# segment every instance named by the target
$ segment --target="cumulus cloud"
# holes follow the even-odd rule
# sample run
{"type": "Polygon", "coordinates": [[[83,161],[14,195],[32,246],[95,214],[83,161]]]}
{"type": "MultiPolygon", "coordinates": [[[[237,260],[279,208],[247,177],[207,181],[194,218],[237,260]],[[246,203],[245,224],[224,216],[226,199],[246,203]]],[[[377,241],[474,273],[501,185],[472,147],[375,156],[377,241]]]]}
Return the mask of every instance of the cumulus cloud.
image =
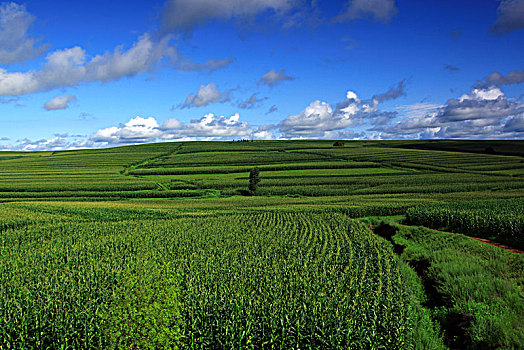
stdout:
{"type": "Polygon", "coordinates": [[[197,26],[202,25],[215,19],[225,21],[235,18],[241,18],[252,17],[264,12],[278,13],[276,14],[284,13],[293,7],[296,2],[295,0],[250,0],[234,1],[212,0],[167,0],[163,9],[161,21],[161,32],[164,33],[175,31],[188,31],[197,26]]]}
{"type": "Polygon", "coordinates": [[[95,134],[91,136],[90,140],[96,142],[103,142],[111,144],[143,143],[152,141],[162,136],[162,133],[159,129],[159,125],[154,117],[144,118],[137,116],[126,123],[118,127],[115,126],[98,130],[95,134]]]}
{"type": "Polygon", "coordinates": [[[362,18],[368,18],[370,17],[377,21],[381,21],[386,23],[390,21],[392,17],[396,15],[398,11],[395,5],[395,0],[350,0],[346,3],[344,11],[335,18],[335,21],[340,22],[344,22],[362,18]]]}
{"type": "Polygon", "coordinates": [[[276,136],[272,132],[265,130],[259,130],[261,131],[257,131],[252,134],[252,138],[258,140],[272,140],[276,139],[276,136]]]}
{"type": "MultiPolygon", "coordinates": [[[[179,55],[175,48],[169,44],[171,39],[168,35],[159,40],[154,39],[148,34],[143,34],[127,51],[121,46],[116,47],[113,51],[101,55],[97,55],[89,59],[84,49],[77,47],[55,51],[47,55],[45,63],[41,70],[25,72],[10,72],[0,68],[0,96],[15,96],[50,90],[61,87],[74,86],[83,82],[100,82],[105,83],[127,77],[132,77],[143,73],[152,72],[165,64],[176,66],[179,61],[179,55]]],[[[182,59],[182,64],[185,70],[192,69],[208,69],[213,70],[227,65],[229,61],[218,61],[214,60],[199,64],[190,65],[189,61],[182,59]]]]}
{"type": "Polygon", "coordinates": [[[283,136],[287,138],[306,137],[335,138],[336,134],[342,137],[342,135],[349,130],[344,130],[351,126],[358,126],[366,122],[382,124],[395,117],[397,112],[381,112],[378,107],[380,103],[389,100],[405,95],[405,79],[384,93],[376,94],[369,100],[361,100],[354,91],[347,91],[345,100],[336,104],[334,109],[328,104],[319,100],[313,102],[299,114],[289,116],[277,125],[283,136]]]}
{"type": "Polygon", "coordinates": [[[283,69],[277,72],[274,68],[273,68],[266,73],[265,73],[259,81],[258,85],[263,84],[272,87],[279,84],[284,81],[291,81],[295,79],[294,77],[289,76],[285,74],[285,70],[283,69]]]}
{"type": "Polygon", "coordinates": [[[449,99],[447,103],[440,111],[438,117],[441,121],[446,122],[487,118],[506,116],[517,114],[521,108],[515,103],[509,101],[500,89],[496,87],[486,89],[474,89],[471,93],[462,95],[459,99],[449,99]]]}
{"type": "Polygon", "coordinates": [[[175,49],[168,45],[169,38],[165,38],[157,42],[153,41],[147,34],[139,38],[130,49],[123,51],[122,47],[117,47],[113,52],[95,56],[89,60],[84,49],[77,47],[55,51],[46,56],[46,62],[40,71],[18,72],[8,72],[4,69],[0,69],[0,95],[23,95],[41,91],[45,91],[64,86],[74,86],[81,82],[91,82],[95,81],[106,82],[150,71],[165,58],[175,59],[175,49]]]}
{"type": "Polygon", "coordinates": [[[179,107],[182,109],[186,108],[206,106],[212,103],[223,102],[230,101],[230,91],[224,92],[220,92],[216,84],[214,83],[210,83],[206,85],[201,85],[197,92],[195,94],[191,93],[188,95],[184,103],[179,107]]]}
{"type": "Polygon", "coordinates": [[[98,148],[103,145],[84,139],[80,140],[70,139],[56,135],[55,137],[48,139],[31,140],[26,138],[21,140],[17,140],[17,143],[12,145],[0,145],[0,150],[5,151],[52,151],[67,150],[91,148],[98,148]]]}
{"type": "Polygon", "coordinates": [[[186,123],[181,122],[176,119],[167,119],[162,125],[160,129],[164,132],[163,138],[168,139],[178,139],[187,137],[210,138],[219,138],[239,136],[248,136],[254,131],[247,122],[243,122],[239,120],[239,114],[237,113],[230,117],[219,116],[209,113],[203,117],[186,123]]]}
{"type": "Polygon", "coordinates": [[[515,30],[524,29],[524,0],[501,0],[500,4],[497,10],[497,18],[491,29],[493,33],[501,35],[515,30]]]}
{"type": "Polygon", "coordinates": [[[252,109],[257,107],[264,101],[268,99],[267,97],[259,98],[257,97],[258,93],[253,93],[249,98],[245,100],[238,103],[238,107],[242,109],[252,109]]]}
{"type": "Polygon", "coordinates": [[[348,116],[336,117],[333,114],[333,110],[330,105],[319,100],[317,100],[310,103],[303,111],[298,114],[289,116],[278,124],[279,131],[285,135],[283,136],[288,138],[297,137],[309,137],[321,135],[326,131],[342,129],[351,125],[353,121],[348,116]]]}
{"type": "Polygon", "coordinates": [[[28,31],[35,18],[26,10],[25,6],[11,2],[0,4],[0,64],[20,63],[29,60],[35,59],[48,49],[48,45],[38,45],[39,40],[29,37],[28,31]]]}
{"type": "Polygon", "coordinates": [[[346,128],[350,127],[359,126],[365,123],[375,123],[382,124],[386,123],[398,114],[395,112],[383,112],[379,110],[379,104],[384,101],[397,98],[405,94],[404,87],[406,81],[402,81],[384,93],[374,95],[370,100],[361,100],[354,91],[347,91],[345,100],[336,104],[334,109],[328,103],[318,100],[312,102],[302,111],[298,114],[290,115],[278,124],[277,127],[284,138],[342,138],[343,135],[353,135],[356,137],[357,133],[346,128]]]}
{"type": "Polygon", "coordinates": [[[77,100],[76,96],[70,95],[60,95],[62,96],[57,96],[52,99],[48,101],[44,104],[44,108],[48,111],[57,110],[61,110],[66,109],[69,107],[69,103],[77,100]]]}
{"type": "Polygon", "coordinates": [[[485,89],[474,88],[469,94],[464,94],[458,98],[448,100],[446,104],[436,109],[429,110],[427,114],[420,116],[419,114],[405,118],[391,125],[380,127],[376,127],[372,130],[380,131],[383,137],[390,138],[400,135],[416,138],[522,138],[524,134],[522,128],[522,120],[524,113],[524,108],[517,103],[509,101],[505,95],[499,88],[493,86],[485,89]]]}
{"type": "Polygon", "coordinates": [[[230,117],[218,116],[210,113],[201,118],[184,122],[174,118],[166,119],[160,126],[155,118],[151,117],[147,118],[137,117],[130,119],[127,123],[98,130],[89,139],[90,142],[115,145],[122,144],[130,144],[170,140],[219,139],[227,139],[233,137],[241,137],[252,136],[255,131],[247,122],[240,121],[240,117],[238,112],[230,117]]]}

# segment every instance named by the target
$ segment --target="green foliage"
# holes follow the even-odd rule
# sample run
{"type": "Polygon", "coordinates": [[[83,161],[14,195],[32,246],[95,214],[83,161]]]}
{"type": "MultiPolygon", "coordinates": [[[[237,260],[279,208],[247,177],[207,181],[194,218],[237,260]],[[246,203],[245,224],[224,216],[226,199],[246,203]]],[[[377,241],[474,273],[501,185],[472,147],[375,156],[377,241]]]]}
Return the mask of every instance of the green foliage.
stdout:
{"type": "Polygon", "coordinates": [[[407,210],[406,214],[408,222],[415,225],[422,225],[430,228],[445,229],[450,231],[472,235],[479,237],[494,239],[500,242],[510,244],[520,249],[524,249],[524,199],[512,199],[510,200],[499,200],[451,203],[425,206],[420,206],[407,210]]]}
{"type": "MultiPolygon", "coordinates": [[[[236,213],[167,219],[141,219],[106,221],[79,221],[72,218],[61,223],[27,226],[16,230],[8,229],[0,235],[0,342],[8,348],[139,348],[143,347],[219,348],[368,348],[373,347],[404,348],[410,341],[405,330],[411,327],[409,311],[406,307],[406,294],[395,258],[386,245],[362,226],[340,214],[282,211],[252,213],[236,213]]],[[[92,208],[93,218],[107,216],[95,213],[116,208],[108,204],[108,209],[92,208]]]]}
{"type": "Polygon", "coordinates": [[[103,314],[104,324],[104,331],[108,349],[178,349],[182,343],[184,330],[183,307],[178,278],[171,269],[169,264],[162,266],[155,263],[145,262],[147,264],[139,269],[136,274],[127,276],[122,280],[114,291],[113,298],[103,314]]]}
{"type": "Polygon", "coordinates": [[[524,185],[524,164],[521,157],[500,155],[521,146],[523,142],[493,143],[496,154],[464,153],[485,151],[487,143],[454,141],[424,142],[388,141],[346,141],[343,147],[333,147],[333,141],[296,140],[292,141],[166,143],[93,150],[58,152],[0,152],[0,282],[0,347],[5,348],[189,348],[442,348],[442,331],[451,314],[473,315],[472,326],[466,330],[471,346],[519,347],[522,342],[522,261],[459,236],[442,236],[426,230],[403,231],[394,238],[408,246],[402,257],[410,261],[424,259],[431,262],[429,274],[448,304],[438,308],[427,307],[430,299],[421,284],[426,282],[393,255],[389,245],[347,217],[409,214],[411,219],[423,220],[428,226],[465,227],[470,234],[521,240],[524,185]],[[264,173],[264,181],[257,185],[256,197],[241,197],[254,165],[264,173]],[[466,200],[470,203],[432,205],[466,200]]]}
{"type": "MultiPolygon", "coordinates": [[[[480,192],[489,191],[499,193],[515,192],[513,197],[522,196],[524,185],[524,164],[521,157],[444,151],[437,147],[439,143],[431,143],[433,149],[411,149],[423,144],[419,142],[381,141],[345,141],[344,147],[333,147],[333,141],[292,141],[230,142],[192,142],[151,144],[108,149],[58,152],[0,152],[0,201],[27,200],[73,199],[114,200],[130,198],[154,198],[205,197],[208,190],[220,191],[224,195],[233,195],[245,190],[247,177],[254,165],[264,172],[264,181],[257,190],[257,194],[275,196],[295,195],[308,196],[347,196],[380,194],[480,192]]],[[[446,150],[453,146],[479,149],[474,141],[465,145],[459,141],[443,141],[446,150]]],[[[486,147],[485,143],[479,142],[480,151],[486,147]]],[[[512,140],[512,145],[516,147],[521,143],[512,140]]],[[[496,144],[497,151],[503,146],[496,144]]]]}
{"type": "Polygon", "coordinates": [[[249,178],[249,183],[248,188],[252,193],[256,192],[257,188],[258,188],[258,184],[260,181],[259,173],[259,169],[256,167],[250,171],[249,178]]]}
{"type": "Polygon", "coordinates": [[[430,305],[433,320],[440,323],[445,335],[447,345],[452,347],[477,349],[492,348],[502,348],[515,349],[524,347],[524,295],[522,288],[524,281],[524,256],[511,253],[505,250],[476,241],[464,236],[435,231],[420,227],[397,226],[400,231],[393,237],[394,243],[406,246],[401,258],[414,266],[418,262],[425,261],[425,268],[417,271],[422,274],[426,287],[426,305],[430,305]]]}
{"type": "Polygon", "coordinates": [[[343,147],[345,145],[344,141],[338,140],[334,142],[333,145],[333,146],[338,147],[343,147]]]}

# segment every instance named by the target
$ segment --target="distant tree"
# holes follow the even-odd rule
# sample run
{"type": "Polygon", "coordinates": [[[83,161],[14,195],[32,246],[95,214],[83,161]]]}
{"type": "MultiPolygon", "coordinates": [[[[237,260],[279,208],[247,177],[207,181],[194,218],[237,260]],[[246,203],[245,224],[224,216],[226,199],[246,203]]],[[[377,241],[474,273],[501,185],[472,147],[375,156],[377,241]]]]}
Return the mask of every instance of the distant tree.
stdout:
{"type": "Polygon", "coordinates": [[[333,146],[338,147],[343,147],[345,143],[343,142],[345,141],[337,140],[339,141],[335,141],[333,144],[333,146]]]}
{"type": "Polygon", "coordinates": [[[249,180],[249,185],[248,187],[249,191],[253,193],[256,192],[259,181],[260,183],[259,173],[259,169],[256,167],[255,167],[250,171],[249,180]]]}
{"type": "Polygon", "coordinates": [[[494,154],[496,153],[493,147],[489,146],[485,148],[484,152],[490,154],[494,154]]]}

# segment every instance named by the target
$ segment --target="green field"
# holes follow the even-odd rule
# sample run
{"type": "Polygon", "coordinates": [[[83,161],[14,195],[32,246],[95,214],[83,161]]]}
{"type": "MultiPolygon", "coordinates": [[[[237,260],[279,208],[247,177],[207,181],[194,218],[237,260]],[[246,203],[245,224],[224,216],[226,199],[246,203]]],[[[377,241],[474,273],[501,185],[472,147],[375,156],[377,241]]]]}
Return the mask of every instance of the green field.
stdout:
{"type": "Polygon", "coordinates": [[[523,250],[524,246],[524,141],[346,141],[344,146],[334,146],[332,141],[197,142],[150,144],[107,149],[49,152],[0,152],[0,349],[190,348],[195,349],[265,348],[286,349],[479,349],[494,348],[515,349],[524,347],[524,256],[470,238],[483,237],[523,250]],[[260,179],[256,191],[248,190],[250,171],[257,166],[260,179]]]}

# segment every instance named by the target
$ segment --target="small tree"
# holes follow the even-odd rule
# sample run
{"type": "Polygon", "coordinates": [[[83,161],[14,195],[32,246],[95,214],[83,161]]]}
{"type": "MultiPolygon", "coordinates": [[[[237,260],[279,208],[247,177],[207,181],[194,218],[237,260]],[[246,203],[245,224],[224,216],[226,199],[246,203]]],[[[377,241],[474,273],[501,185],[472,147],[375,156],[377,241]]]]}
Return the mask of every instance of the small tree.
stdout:
{"type": "Polygon", "coordinates": [[[333,146],[338,147],[343,147],[345,143],[343,142],[345,141],[337,140],[339,141],[335,141],[333,144],[333,146]]]}
{"type": "Polygon", "coordinates": [[[260,182],[259,173],[259,169],[256,167],[255,167],[250,171],[249,180],[249,184],[248,188],[253,194],[257,189],[258,183],[260,182]]]}

